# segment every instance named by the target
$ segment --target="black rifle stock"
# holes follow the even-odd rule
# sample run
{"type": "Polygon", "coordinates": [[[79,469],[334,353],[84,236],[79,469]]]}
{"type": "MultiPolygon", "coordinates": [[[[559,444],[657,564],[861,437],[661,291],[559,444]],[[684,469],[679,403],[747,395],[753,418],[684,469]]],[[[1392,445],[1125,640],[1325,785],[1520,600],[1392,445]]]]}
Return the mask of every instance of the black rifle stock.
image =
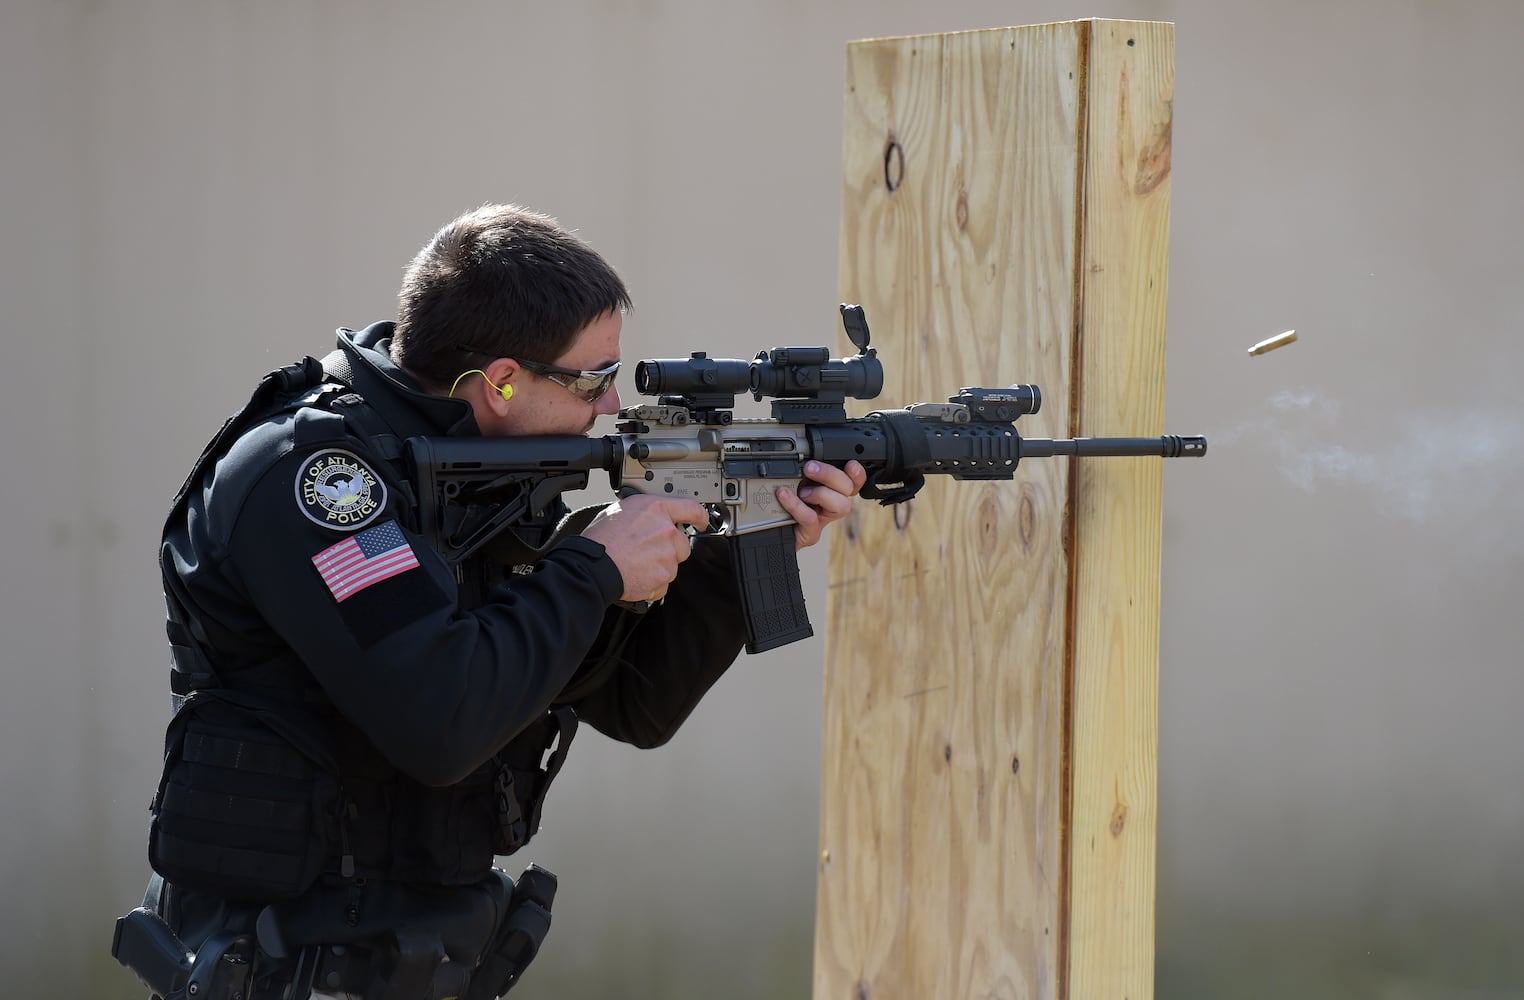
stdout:
{"type": "Polygon", "coordinates": [[[826,348],[780,348],[748,361],[705,358],[643,361],[636,366],[636,388],[659,402],[621,409],[617,433],[600,437],[414,438],[408,444],[425,535],[451,564],[459,564],[506,529],[545,530],[551,501],[563,491],[585,487],[593,470],[604,470],[614,490],[696,500],[709,507],[713,526],[730,539],[748,631],[747,652],[762,652],[812,635],[799,578],[792,518],[775,498],[778,487],[797,488],[808,460],[840,466],[857,459],[869,473],[862,495],[888,505],[903,502],[918,493],[928,474],[967,480],[1011,480],[1022,458],[1057,456],[1201,456],[1207,451],[1205,437],[1025,439],[1014,428],[1018,416],[1039,411],[1042,393],[1035,385],[1014,385],[1003,389],[963,388],[945,403],[920,403],[850,419],[845,413],[844,398],[873,398],[882,389],[882,372],[859,306],[842,306],[843,320],[859,355],[832,361],[826,348]],[[737,419],[731,414],[739,391],[772,398],[773,419],[737,419]]]}

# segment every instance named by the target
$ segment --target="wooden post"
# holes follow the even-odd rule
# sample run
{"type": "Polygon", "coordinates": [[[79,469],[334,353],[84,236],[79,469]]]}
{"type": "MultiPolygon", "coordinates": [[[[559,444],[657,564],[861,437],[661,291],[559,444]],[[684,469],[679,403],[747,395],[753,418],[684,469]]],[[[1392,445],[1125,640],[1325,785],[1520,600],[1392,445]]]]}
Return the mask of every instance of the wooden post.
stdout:
{"type": "MultiPolygon", "coordinates": [[[[816,1000],[1152,997],[1161,462],[1115,459],[1028,459],[1011,483],[954,482],[934,476],[916,500],[888,511],[862,503],[831,543],[821,838],[814,993],[816,1000]]],[[[1162,434],[1173,36],[1171,24],[1097,20],[851,43],[847,51],[840,296],[863,305],[887,374],[883,396],[858,410],[946,398],[961,385],[1039,384],[1045,406],[1019,423],[1026,437],[1162,434]]]]}

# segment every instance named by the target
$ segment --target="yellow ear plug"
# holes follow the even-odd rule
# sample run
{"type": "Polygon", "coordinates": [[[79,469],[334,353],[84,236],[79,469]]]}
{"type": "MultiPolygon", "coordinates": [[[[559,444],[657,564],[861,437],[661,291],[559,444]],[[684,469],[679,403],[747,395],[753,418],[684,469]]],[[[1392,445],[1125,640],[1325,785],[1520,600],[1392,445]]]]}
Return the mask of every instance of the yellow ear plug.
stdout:
{"type": "Polygon", "coordinates": [[[454,382],[448,395],[452,397],[461,380],[471,374],[480,374],[490,387],[499,392],[504,401],[511,399],[514,391],[510,383],[500,387],[493,383],[481,369],[474,369],[462,373],[454,382]]]}

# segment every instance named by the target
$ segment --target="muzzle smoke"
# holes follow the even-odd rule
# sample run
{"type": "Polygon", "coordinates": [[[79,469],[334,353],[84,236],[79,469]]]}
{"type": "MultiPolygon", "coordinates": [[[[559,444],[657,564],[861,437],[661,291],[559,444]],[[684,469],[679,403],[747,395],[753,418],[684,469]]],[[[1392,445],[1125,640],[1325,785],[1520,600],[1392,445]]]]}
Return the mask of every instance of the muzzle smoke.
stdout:
{"type": "Polygon", "coordinates": [[[1308,388],[1284,389],[1269,398],[1263,414],[1212,436],[1218,448],[1254,443],[1274,453],[1278,473],[1299,490],[1311,494],[1336,484],[1367,490],[1375,512],[1416,526],[1440,519],[1485,517],[1495,521],[1496,535],[1515,551],[1524,551],[1524,413],[1476,410],[1442,413],[1414,411],[1394,415],[1382,436],[1372,439],[1369,420],[1347,421],[1341,401],[1308,388]]]}

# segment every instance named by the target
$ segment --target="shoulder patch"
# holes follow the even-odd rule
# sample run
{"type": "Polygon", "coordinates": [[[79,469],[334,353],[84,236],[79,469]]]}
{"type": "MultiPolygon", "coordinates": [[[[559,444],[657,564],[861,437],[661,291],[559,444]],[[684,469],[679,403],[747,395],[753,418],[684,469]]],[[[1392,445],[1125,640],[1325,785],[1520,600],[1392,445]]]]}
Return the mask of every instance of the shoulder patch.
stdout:
{"type": "Polygon", "coordinates": [[[410,544],[400,530],[395,520],[389,520],[376,526],[346,538],[318,553],[312,560],[335,599],[340,602],[373,585],[420,566],[410,544]]]}
{"type": "Polygon", "coordinates": [[[309,519],[322,526],[345,532],[357,530],[373,522],[385,509],[387,494],[384,482],[365,462],[351,452],[338,449],[328,449],[314,453],[304,462],[297,475],[295,489],[298,506],[309,519]]]}

